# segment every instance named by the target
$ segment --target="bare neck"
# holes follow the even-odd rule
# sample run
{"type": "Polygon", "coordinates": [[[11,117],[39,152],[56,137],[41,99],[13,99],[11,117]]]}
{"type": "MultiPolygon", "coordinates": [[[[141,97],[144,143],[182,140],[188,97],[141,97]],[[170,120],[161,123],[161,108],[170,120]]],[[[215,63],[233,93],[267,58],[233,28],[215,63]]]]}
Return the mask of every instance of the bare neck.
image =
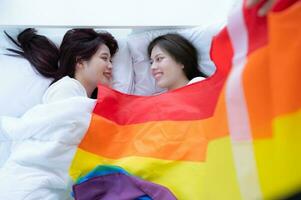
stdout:
{"type": "Polygon", "coordinates": [[[186,86],[189,82],[189,81],[186,77],[182,79],[180,79],[172,85],[166,89],[171,90],[177,89],[184,86],[186,86]]]}
{"type": "Polygon", "coordinates": [[[93,92],[94,91],[96,87],[93,85],[92,85],[86,81],[80,76],[76,74],[75,75],[75,79],[79,81],[85,89],[88,96],[89,97],[91,97],[93,92]]]}

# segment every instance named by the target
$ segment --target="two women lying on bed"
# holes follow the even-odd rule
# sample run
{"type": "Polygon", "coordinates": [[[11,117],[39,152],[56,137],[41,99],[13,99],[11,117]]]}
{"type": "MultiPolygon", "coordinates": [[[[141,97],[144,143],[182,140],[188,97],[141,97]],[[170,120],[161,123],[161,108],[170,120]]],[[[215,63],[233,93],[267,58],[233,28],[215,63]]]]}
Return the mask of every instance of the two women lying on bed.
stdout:
{"type": "MultiPolygon", "coordinates": [[[[95,105],[95,100],[91,99],[98,84],[110,86],[112,75],[112,68],[111,59],[118,47],[115,39],[108,33],[98,33],[91,29],[74,29],[66,32],[59,50],[50,40],[45,37],[37,34],[34,29],[27,29],[18,35],[18,41],[13,40],[21,48],[17,50],[11,49],[11,52],[22,56],[28,60],[39,73],[54,80],[43,96],[43,103],[32,108],[20,118],[0,117],[0,132],[7,136],[7,140],[15,142],[10,155],[0,170],[0,199],[10,200],[15,199],[51,199],[70,199],[69,191],[72,183],[68,175],[68,171],[78,145],[89,127],[92,109],[95,105]]],[[[191,51],[187,42],[177,35],[168,35],[156,40],[150,48],[152,62],[153,74],[157,80],[158,84],[171,90],[186,85],[191,78],[201,75],[198,73],[191,77],[186,77],[184,70],[187,66],[183,60],[188,55],[183,47],[191,51]],[[174,55],[165,50],[166,46],[172,48],[175,42],[180,46],[181,51],[174,47],[179,53],[174,55]],[[178,55],[182,56],[176,62],[175,57],[178,55]],[[174,79],[173,76],[179,76],[174,79]]],[[[189,56],[187,60],[193,64],[189,56]]]]}
{"type": "MultiPolygon", "coordinates": [[[[116,40],[110,33],[104,32],[99,33],[91,29],[73,29],[66,32],[59,49],[49,39],[42,35],[38,35],[34,29],[26,29],[18,35],[17,41],[10,37],[13,42],[20,47],[20,50],[8,49],[13,53],[20,55],[29,61],[36,70],[45,77],[53,78],[53,82],[47,90],[42,101],[45,103],[74,96],[84,96],[92,98],[96,98],[98,84],[102,84],[110,87],[112,79],[112,58],[118,49],[118,45],[116,40]]],[[[156,80],[157,86],[171,90],[187,85],[189,83],[204,79],[207,76],[198,69],[198,63],[197,50],[188,40],[177,34],[166,34],[156,38],[149,44],[148,51],[151,62],[152,75],[156,80]]]]}

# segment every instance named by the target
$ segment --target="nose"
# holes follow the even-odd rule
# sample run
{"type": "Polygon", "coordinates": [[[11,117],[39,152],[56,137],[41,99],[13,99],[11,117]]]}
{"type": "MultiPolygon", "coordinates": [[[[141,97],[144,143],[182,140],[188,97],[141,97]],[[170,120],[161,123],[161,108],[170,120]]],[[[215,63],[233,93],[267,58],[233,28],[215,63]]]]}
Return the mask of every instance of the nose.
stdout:
{"type": "Polygon", "coordinates": [[[150,68],[153,70],[158,69],[158,68],[157,64],[153,63],[152,63],[150,68]]]}
{"type": "Polygon", "coordinates": [[[113,65],[112,67],[112,62],[109,62],[107,66],[109,68],[107,69],[112,69],[113,65]]]}

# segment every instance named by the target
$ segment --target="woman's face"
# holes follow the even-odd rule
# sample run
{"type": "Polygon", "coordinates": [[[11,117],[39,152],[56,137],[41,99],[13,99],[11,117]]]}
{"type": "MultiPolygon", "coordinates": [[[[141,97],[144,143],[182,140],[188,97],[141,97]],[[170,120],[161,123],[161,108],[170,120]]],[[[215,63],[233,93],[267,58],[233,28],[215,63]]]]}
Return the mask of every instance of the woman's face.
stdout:
{"type": "Polygon", "coordinates": [[[183,65],[175,61],[165,50],[161,48],[157,45],[155,45],[151,52],[151,66],[152,74],[155,79],[158,86],[162,88],[166,88],[169,90],[175,89],[184,86],[188,83],[188,80],[184,73],[183,69],[184,67],[183,65]]]}
{"type": "Polygon", "coordinates": [[[97,86],[98,84],[102,84],[108,86],[112,85],[111,84],[112,78],[112,67],[110,51],[108,47],[106,45],[102,44],[97,51],[89,60],[85,61],[82,62],[82,68],[81,72],[86,82],[93,85],[97,86]]]}

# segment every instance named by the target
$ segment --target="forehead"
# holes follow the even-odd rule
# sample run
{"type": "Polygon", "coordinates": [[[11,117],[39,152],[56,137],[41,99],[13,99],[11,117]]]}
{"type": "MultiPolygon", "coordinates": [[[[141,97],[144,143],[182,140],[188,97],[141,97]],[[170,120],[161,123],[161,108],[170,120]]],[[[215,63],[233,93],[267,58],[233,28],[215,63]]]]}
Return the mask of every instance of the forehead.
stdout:
{"type": "Polygon", "coordinates": [[[155,45],[152,50],[151,53],[151,57],[155,57],[156,55],[163,54],[167,54],[167,52],[158,45],[155,45]]]}
{"type": "Polygon", "coordinates": [[[110,51],[108,47],[104,44],[101,44],[98,49],[97,52],[97,54],[106,54],[110,55],[110,51]]]}

